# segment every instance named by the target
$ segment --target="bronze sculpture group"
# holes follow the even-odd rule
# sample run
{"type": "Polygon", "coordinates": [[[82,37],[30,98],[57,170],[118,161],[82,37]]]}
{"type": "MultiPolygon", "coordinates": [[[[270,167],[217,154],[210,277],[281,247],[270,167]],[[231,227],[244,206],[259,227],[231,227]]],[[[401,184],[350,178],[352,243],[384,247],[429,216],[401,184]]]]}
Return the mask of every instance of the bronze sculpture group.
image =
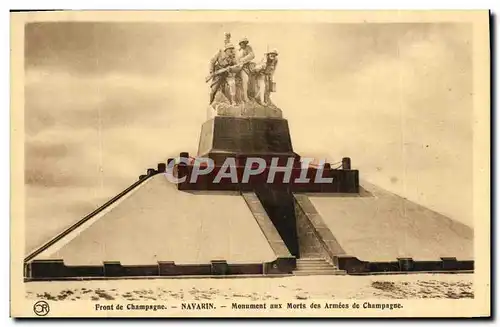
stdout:
{"type": "Polygon", "coordinates": [[[262,60],[258,62],[254,62],[255,55],[247,37],[238,41],[239,49],[235,50],[235,46],[231,43],[231,33],[225,33],[224,48],[218,51],[214,57],[210,60],[210,72],[206,79],[206,83],[211,81],[210,88],[210,96],[209,103],[212,104],[216,98],[218,92],[222,93],[231,105],[254,101],[261,105],[271,105],[270,92],[275,92],[275,84],[273,81],[273,76],[277,66],[278,60],[277,58],[278,54],[276,50],[267,51],[262,60]]]}

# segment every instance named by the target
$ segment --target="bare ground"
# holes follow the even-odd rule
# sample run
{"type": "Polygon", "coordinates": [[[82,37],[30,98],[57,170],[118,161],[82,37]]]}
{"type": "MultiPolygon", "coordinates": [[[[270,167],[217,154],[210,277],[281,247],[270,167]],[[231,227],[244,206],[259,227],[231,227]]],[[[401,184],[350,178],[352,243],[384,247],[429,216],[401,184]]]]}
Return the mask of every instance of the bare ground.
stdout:
{"type": "Polygon", "coordinates": [[[123,300],[138,301],[157,300],[200,301],[233,300],[241,299],[247,301],[300,299],[298,300],[317,299],[405,299],[438,298],[458,299],[463,298],[473,298],[473,274],[414,274],[412,275],[368,276],[302,276],[267,278],[229,278],[225,279],[195,278],[135,280],[111,280],[32,282],[26,283],[27,299],[43,299],[60,301],[65,300],[75,301],[80,300],[123,300]]]}

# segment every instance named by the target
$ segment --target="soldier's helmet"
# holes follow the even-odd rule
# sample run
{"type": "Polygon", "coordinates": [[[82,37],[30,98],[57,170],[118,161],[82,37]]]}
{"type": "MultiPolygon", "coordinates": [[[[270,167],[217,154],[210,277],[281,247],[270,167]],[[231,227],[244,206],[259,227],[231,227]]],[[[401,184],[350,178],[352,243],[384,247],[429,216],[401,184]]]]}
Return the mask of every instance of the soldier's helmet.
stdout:
{"type": "Polygon", "coordinates": [[[238,43],[239,44],[241,45],[243,43],[248,44],[249,42],[249,40],[245,37],[241,39],[240,39],[238,43]]]}
{"type": "Polygon", "coordinates": [[[278,56],[278,53],[276,49],[273,49],[266,54],[273,54],[277,56],[278,56]]]}

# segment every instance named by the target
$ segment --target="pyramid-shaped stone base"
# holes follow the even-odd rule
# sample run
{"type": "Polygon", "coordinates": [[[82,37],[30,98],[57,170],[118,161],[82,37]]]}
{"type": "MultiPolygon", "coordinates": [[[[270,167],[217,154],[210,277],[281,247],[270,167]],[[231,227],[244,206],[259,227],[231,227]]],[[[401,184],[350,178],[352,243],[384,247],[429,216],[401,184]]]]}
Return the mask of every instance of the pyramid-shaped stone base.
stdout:
{"type": "Polygon", "coordinates": [[[32,253],[25,260],[25,279],[153,277],[188,275],[258,275],[291,274],[298,269],[301,274],[310,274],[316,271],[331,274],[397,273],[423,271],[443,272],[470,271],[474,270],[472,229],[407,200],[368,184],[360,188],[359,171],[351,169],[350,158],[343,158],[341,168],[327,163],[321,168],[302,167],[299,156],[294,153],[287,120],[280,117],[255,117],[263,112],[255,111],[249,117],[217,116],[203,123],[197,155],[215,160],[215,169],[192,181],[194,165],[186,151],[179,156],[189,160],[175,163],[175,158],[168,159],[178,176],[186,180],[175,186],[166,179],[166,163],[159,164],[157,170],[151,169],[134,184],[32,253]],[[269,163],[276,157],[281,167],[291,158],[291,181],[268,181],[269,167],[247,181],[227,179],[225,183],[215,181],[214,176],[222,170],[225,159],[232,158],[236,175],[242,176],[249,157],[257,157],[269,163]],[[318,171],[331,180],[327,183],[315,183],[318,171]],[[306,183],[296,181],[303,171],[309,179],[306,183]]]}
{"type": "Polygon", "coordinates": [[[340,273],[365,273],[417,271],[473,271],[473,232],[471,228],[365,182],[359,194],[290,194],[292,202],[284,202],[283,197],[258,192],[181,192],[159,172],[151,173],[130,188],[28,256],[25,261],[25,276],[27,280],[45,280],[75,278],[101,278],[141,276],[159,277],[185,275],[249,275],[290,274],[295,270],[297,258],[323,259],[340,273]],[[293,229],[297,231],[292,235],[288,232],[293,229]]]}

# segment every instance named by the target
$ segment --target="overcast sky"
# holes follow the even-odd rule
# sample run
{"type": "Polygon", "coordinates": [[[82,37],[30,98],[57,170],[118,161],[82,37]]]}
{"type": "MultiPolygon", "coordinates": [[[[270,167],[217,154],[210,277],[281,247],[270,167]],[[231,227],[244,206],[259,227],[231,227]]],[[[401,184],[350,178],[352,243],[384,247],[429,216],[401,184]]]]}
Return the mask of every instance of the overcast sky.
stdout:
{"type": "Polygon", "coordinates": [[[280,62],[275,77],[277,92],[272,97],[289,122],[295,152],[303,156],[326,157],[331,163],[350,155],[354,169],[359,169],[361,178],[469,225],[472,225],[472,94],[471,27],[466,24],[334,24],[94,23],[41,23],[26,25],[26,70],[25,103],[28,248],[39,244],[69,223],[76,220],[135,181],[146,169],[183,151],[195,154],[201,125],[205,120],[208,92],[204,79],[208,72],[208,60],[223,45],[223,32],[231,31],[234,41],[246,35],[259,60],[267,48],[277,48],[280,62]]]}

